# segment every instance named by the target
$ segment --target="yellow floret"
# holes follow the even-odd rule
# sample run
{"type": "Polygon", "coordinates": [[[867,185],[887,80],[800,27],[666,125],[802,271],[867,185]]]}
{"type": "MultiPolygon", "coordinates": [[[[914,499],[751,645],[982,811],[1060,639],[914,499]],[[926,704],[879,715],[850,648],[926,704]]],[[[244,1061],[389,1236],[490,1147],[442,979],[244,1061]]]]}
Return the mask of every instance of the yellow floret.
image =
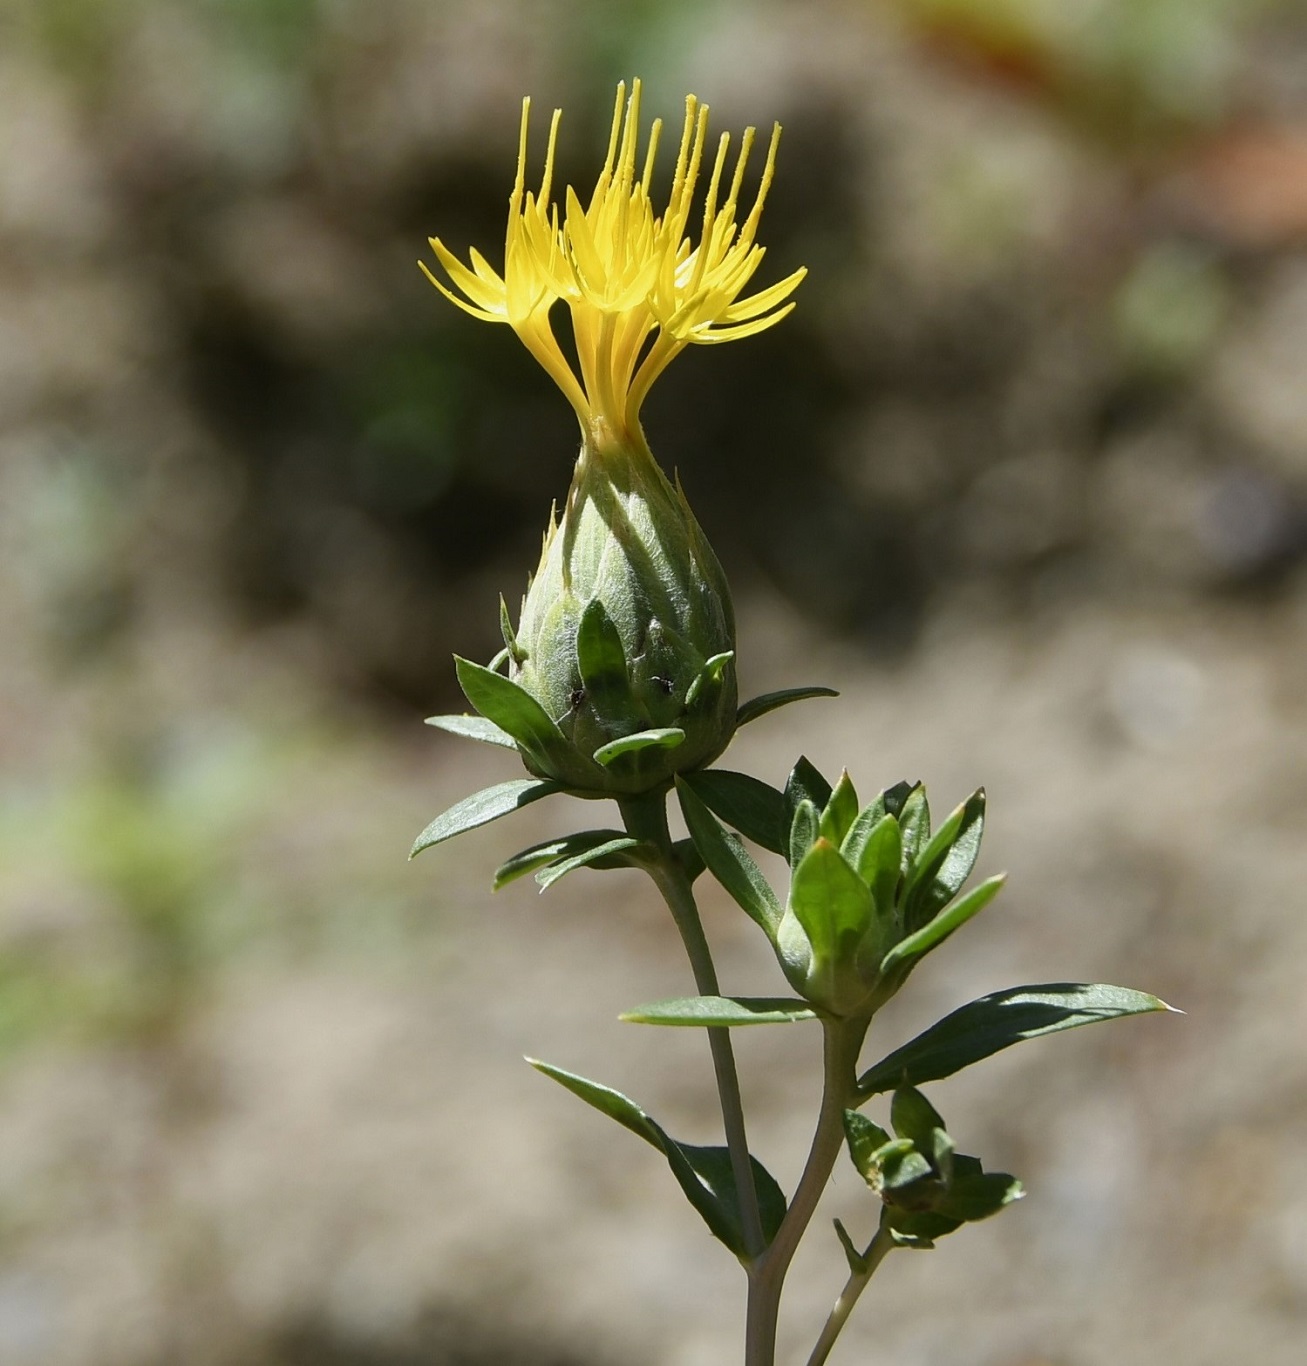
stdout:
{"type": "Polygon", "coordinates": [[[509,324],[574,405],[588,440],[597,447],[635,434],[641,405],[656,377],[685,345],[724,342],[765,330],[795,306],[786,300],[807,272],[803,268],[752,296],[740,297],[761,263],[765,249],[755,243],[757,227],[773,174],[780,125],[774,128],[760,185],[747,217],[737,224],[738,199],[755,132],[746,129],[724,199],[722,193],[730,140],[724,133],[717,144],[696,241],[690,236],[690,222],[707,140],[708,107],[689,95],[669,200],[659,216],[649,195],[662,124],[654,120],[638,176],[640,82],[636,80],[628,101],[624,84],[619,84],[605,163],[587,206],[568,186],[561,215],[551,196],[559,111],[553,114],[540,189],[533,193],[524,188],[530,101],[523,102],[517,173],[510,201],[502,277],[472,248],[466,266],[436,238],[430,244],[458,295],[422,264],[429,279],[447,298],[476,318],[509,324]],[[549,313],[560,300],[570,309],[577,365],[574,370],[553,332],[549,313]]]}

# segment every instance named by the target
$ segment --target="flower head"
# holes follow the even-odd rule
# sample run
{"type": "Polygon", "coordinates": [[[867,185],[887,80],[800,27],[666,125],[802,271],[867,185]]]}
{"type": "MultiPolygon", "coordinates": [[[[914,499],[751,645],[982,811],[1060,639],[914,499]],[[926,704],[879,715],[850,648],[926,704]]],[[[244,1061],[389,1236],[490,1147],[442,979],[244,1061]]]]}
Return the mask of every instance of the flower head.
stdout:
{"type": "Polygon", "coordinates": [[[618,87],[606,159],[587,206],[569,185],[561,207],[553,199],[553,170],[560,110],[554,111],[539,190],[525,189],[530,99],[523,102],[517,174],[510,201],[502,276],[473,248],[466,266],[435,237],[430,243],[454,290],[423,265],[427,277],[446,297],[476,318],[509,324],[572,402],[588,441],[601,448],[624,442],[638,430],[639,410],[654,380],[684,346],[733,340],[771,327],[795,306],[787,300],[807,272],[801,268],[774,285],[742,298],[765,253],[755,237],[772,176],[780,127],[774,127],[758,191],[741,222],[740,193],[756,130],[746,128],[728,183],[729,135],[720,136],[699,215],[693,202],[706,164],[708,107],[689,95],[669,196],[661,213],[655,210],[651,189],[662,121],[653,121],[642,157],[639,148],[640,81],[635,80],[628,100],[624,83],[618,87]],[[567,360],[549,318],[559,301],[570,310],[577,366],[567,360]]]}

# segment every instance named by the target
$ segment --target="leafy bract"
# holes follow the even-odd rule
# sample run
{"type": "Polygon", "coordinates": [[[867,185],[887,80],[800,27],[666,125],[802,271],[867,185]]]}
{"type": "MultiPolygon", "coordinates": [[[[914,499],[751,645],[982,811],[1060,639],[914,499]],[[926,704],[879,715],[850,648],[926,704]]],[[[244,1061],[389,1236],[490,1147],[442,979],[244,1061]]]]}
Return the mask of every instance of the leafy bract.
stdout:
{"type": "MultiPolygon", "coordinates": [[[[701,1147],[678,1143],[639,1106],[623,1094],[542,1061],[528,1058],[529,1064],[663,1153],[680,1187],[715,1236],[740,1258],[746,1255],[739,1201],[728,1151],[721,1147],[701,1147]]],[[[771,1242],[786,1212],[786,1199],[774,1179],[755,1158],[750,1159],[765,1242],[771,1242]]]]}
{"type": "Polygon", "coordinates": [[[914,1086],[946,1077],[1015,1043],[1087,1024],[1172,1008],[1155,996],[1140,991],[1104,984],[1054,983],[1013,988],[988,995],[959,1008],[872,1067],[858,1081],[858,1096],[863,1099],[891,1090],[905,1081],[914,1086]]]}
{"type": "Polygon", "coordinates": [[[796,701],[821,697],[838,697],[838,691],[827,687],[802,687],[778,690],[761,695],[741,704],[737,711],[736,722],[737,728],[746,724],[774,710],[796,701]]]}
{"type": "Polygon", "coordinates": [[[782,853],[784,838],[788,829],[786,804],[783,794],[765,783],[749,775],[729,770],[710,769],[682,776],[681,780],[718,817],[753,842],[774,853],[782,853]]]}
{"type": "Polygon", "coordinates": [[[496,745],[516,751],[518,747],[514,739],[492,721],[480,715],[458,714],[426,717],[424,723],[458,736],[496,745]]]}
{"type": "Polygon", "coordinates": [[[626,1022],[679,1027],[739,1027],[773,1023],[787,1023],[818,1018],[815,1011],[807,1002],[792,998],[732,998],[716,996],[699,996],[655,1002],[623,1013],[619,1018],[626,1022]]]}
{"type": "Polygon", "coordinates": [[[464,799],[440,815],[419,835],[410,853],[410,858],[436,844],[504,816],[534,801],[562,790],[561,785],[553,781],[536,779],[517,779],[484,789],[464,799]]]}

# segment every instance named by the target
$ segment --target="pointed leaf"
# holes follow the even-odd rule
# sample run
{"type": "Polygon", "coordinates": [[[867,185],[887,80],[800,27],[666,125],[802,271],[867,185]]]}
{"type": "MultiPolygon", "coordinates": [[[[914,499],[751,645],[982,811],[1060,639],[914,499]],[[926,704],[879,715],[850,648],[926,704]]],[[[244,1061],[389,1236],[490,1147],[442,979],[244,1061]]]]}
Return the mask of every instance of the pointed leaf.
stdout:
{"type": "Polygon", "coordinates": [[[855,1276],[865,1275],[868,1267],[867,1257],[857,1249],[851,1238],[840,1219],[836,1218],[833,1222],[836,1233],[844,1253],[851,1274],[855,1276]]]}
{"type": "MultiPolygon", "coordinates": [[[[746,1254],[729,1155],[725,1149],[696,1147],[679,1144],[633,1101],[616,1091],[543,1062],[527,1058],[528,1063],[662,1152],[684,1193],[716,1237],[741,1258],[746,1254]]],[[[785,1211],[785,1199],[778,1186],[757,1160],[750,1158],[766,1237],[773,1236],[785,1211]]]]}
{"type": "Polygon", "coordinates": [[[651,748],[674,749],[684,741],[686,733],[683,729],[671,727],[646,730],[611,741],[595,750],[593,757],[596,762],[604,766],[610,765],[621,756],[651,748]]]}
{"type": "Polygon", "coordinates": [[[497,724],[539,763],[568,750],[568,743],[562,733],[537,701],[519,685],[493,670],[456,656],[456,672],[463,691],[476,710],[497,724]]]}
{"type": "Polygon", "coordinates": [[[788,777],[785,789],[785,795],[791,819],[795,810],[803,800],[810,800],[819,812],[824,809],[832,793],[831,785],[805,756],[801,756],[788,777]]]}
{"type": "Polygon", "coordinates": [[[500,626],[505,648],[513,662],[519,665],[523,663],[527,657],[527,653],[518,643],[511,621],[506,601],[501,593],[500,598],[500,626]]]}
{"type": "Polygon", "coordinates": [[[606,868],[633,866],[638,862],[634,856],[637,851],[644,850],[652,855],[653,849],[642,841],[618,833],[615,837],[558,860],[535,874],[542,892],[572,871],[587,866],[606,868]]]}
{"type": "Polygon", "coordinates": [[[710,700],[718,696],[723,676],[727,666],[734,658],[734,651],[726,651],[713,656],[706,661],[687,691],[685,705],[687,710],[694,709],[697,704],[712,705],[710,700]]]}
{"type": "Polygon", "coordinates": [[[738,728],[770,712],[793,702],[811,698],[839,696],[838,690],[823,687],[803,687],[778,690],[761,695],[742,704],[737,711],[736,724],[738,728]]]}
{"type": "Polygon", "coordinates": [[[426,717],[424,723],[458,736],[496,745],[516,751],[518,746],[512,737],[489,719],[479,715],[460,714],[426,717]]]}
{"type": "Polygon", "coordinates": [[[937,1208],[941,1215],[964,1222],[975,1222],[992,1216],[1008,1205],[1024,1197],[1025,1191],[1021,1182],[1009,1174],[995,1172],[957,1178],[937,1208]]]}
{"type": "Polygon", "coordinates": [[[576,653],[583,686],[595,712],[607,720],[635,724],[636,711],[625,654],[620,635],[600,599],[594,598],[584,608],[577,628],[576,653]]]}
{"type": "Polygon", "coordinates": [[[844,769],[821,815],[820,834],[838,848],[842,843],[858,814],[858,798],[848,772],[844,769]]]}
{"type": "Polygon", "coordinates": [[[533,779],[521,779],[507,782],[483,790],[463,800],[440,815],[419,835],[410,853],[410,858],[436,844],[511,813],[532,802],[562,790],[561,785],[552,781],[533,779]]]}
{"type": "Polygon", "coordinates": [[[654,1025],[684,1027],[736,1027],[773,1023],[785,1023],[815,1019],[817,1014],[807,1002],[790,998],[729,998],[717,996],[699,996],[657,1002],[625,1012],[619,1017],[622,1021],[654,1025]]]}
{"type": "Polygon", "coordinates": [[[900,1086],[894,1094],[891,1106],[891,1122],[895,1132],[900,1138],[908,1138],[921,1150],[928,1151],[931,1145],[931,1137],[934,1131],[946,1129],[943,1119],[920,1091],[910,1086],[900,1086]]]}
{"type": "Polygon", "coordinates": [[[496,891],[514,880],[556,861],[616,839],[624,838],[623,832],[615,830],[593,830],[545,841],[521,851],[501,865],[495,874],[493,886],[496,891]]]}
{"type": "Polygon", "coordinates": [[[843,859],[835,845],[820,837],[794,871],[791,883],[789,905],[808,937],[816,959],[833,963],[850,961],[858,941],[870,926],[874,908],[868,889],[843,859]]]}
{"type": "Polygon", "coordinates": [[[945,941],[953,932],[986,907],[994,898],[1005,883],[1006,874],[999,874],[979,884],[957,902],[943,910],[930,922],[898,943],[885,956],[881,964],[881,972],[885,974],[905,963],[913,963],[945,941]]]}
{"type": "Polygon", "coordinates": [[[845,1110],[843,1115],[846,1139],[850,1157],[860,1174],[869,1182],[875,1174],[874,1158],[876,1153],[892,1142],[891,1136],[882,1128],[855,1110],[845,1110]]]}
{"type": "Polygon", "coordinates": [[[977,999],[955,1011],[874,1066],[858,1080],[858,1095],[864,1098],[890,1090],[905,1079],[916,1086],[945,1077],[1021,1041],[1096,1022],[1173,1008],[1154,996],[1139,991],[1103,984],[1054,983],[1013,988],[977,999]]]}
{"type": "Polygon", "coordinates": [[[931,831],[930,813],[924,785],[919,784],[908,793],[898,817],[902,836],[903,854],[903,873],[909,877],[922,848],[929,842],[931,831]]]}
{"type": "Polygon", "coordinates": [[[737,903],[764,931],[773,942],[783,911],[765,877],[737,837],[724,830],[690,785],[678,776],[676,785],[681,808],[690,834],[707,867],[737,903]]]}
{"type": "Polygon", "coordinates": [[[713,813],[748,839],[773,853],[784,853],[784,836],[787,830],[787,810],[784,795],[769,785],[747,774],[721,769],[710,769],[683,775],[683,780],[713,813]]]}
{"type": "Polygon", "coordinates": [[[910,930],[925,923],[957,894],[974,867],[982,839],[985,805],[985,790],[980,789],[952,812],[918,857],[905,887],[903,897],[906,924],[910,930]]]}
{"type": "Polygon", "coordinates": [[[870,831],[862,848],[856,867],[860,877],[870,886],[879,916],[887,919],[894,910],[897,890],[902,874],[902,834],[897,818],[891,814],[885,814],[870,831]]]}
{"type": "Polygon", "coordinates": [[[788,860],[792,869],[797,867],[813,846],[819,834],[820,818],[816,806],[810,801],[804,798],[794,810],[789,832],[788,860]]]}

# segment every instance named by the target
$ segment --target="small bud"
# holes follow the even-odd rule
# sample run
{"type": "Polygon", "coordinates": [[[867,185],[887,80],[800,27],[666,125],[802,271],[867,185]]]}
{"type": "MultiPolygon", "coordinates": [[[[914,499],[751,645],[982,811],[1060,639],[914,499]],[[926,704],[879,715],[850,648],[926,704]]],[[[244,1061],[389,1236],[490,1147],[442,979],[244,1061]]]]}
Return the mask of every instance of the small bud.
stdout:
{"type": "Polygon", "coordinates": [[[562,518],[547,531],[540,564],[524,598],[519,625],[509,644],[509,677],[538,701],[569,743],[533,769],[576,790],[627,796],[666,785],[676,773],[703,767],[723,752],[734,731],[737,700],[733,607],[725,577],[681,490],[667,479],[641,439],[583,446],[562,518]]]}

